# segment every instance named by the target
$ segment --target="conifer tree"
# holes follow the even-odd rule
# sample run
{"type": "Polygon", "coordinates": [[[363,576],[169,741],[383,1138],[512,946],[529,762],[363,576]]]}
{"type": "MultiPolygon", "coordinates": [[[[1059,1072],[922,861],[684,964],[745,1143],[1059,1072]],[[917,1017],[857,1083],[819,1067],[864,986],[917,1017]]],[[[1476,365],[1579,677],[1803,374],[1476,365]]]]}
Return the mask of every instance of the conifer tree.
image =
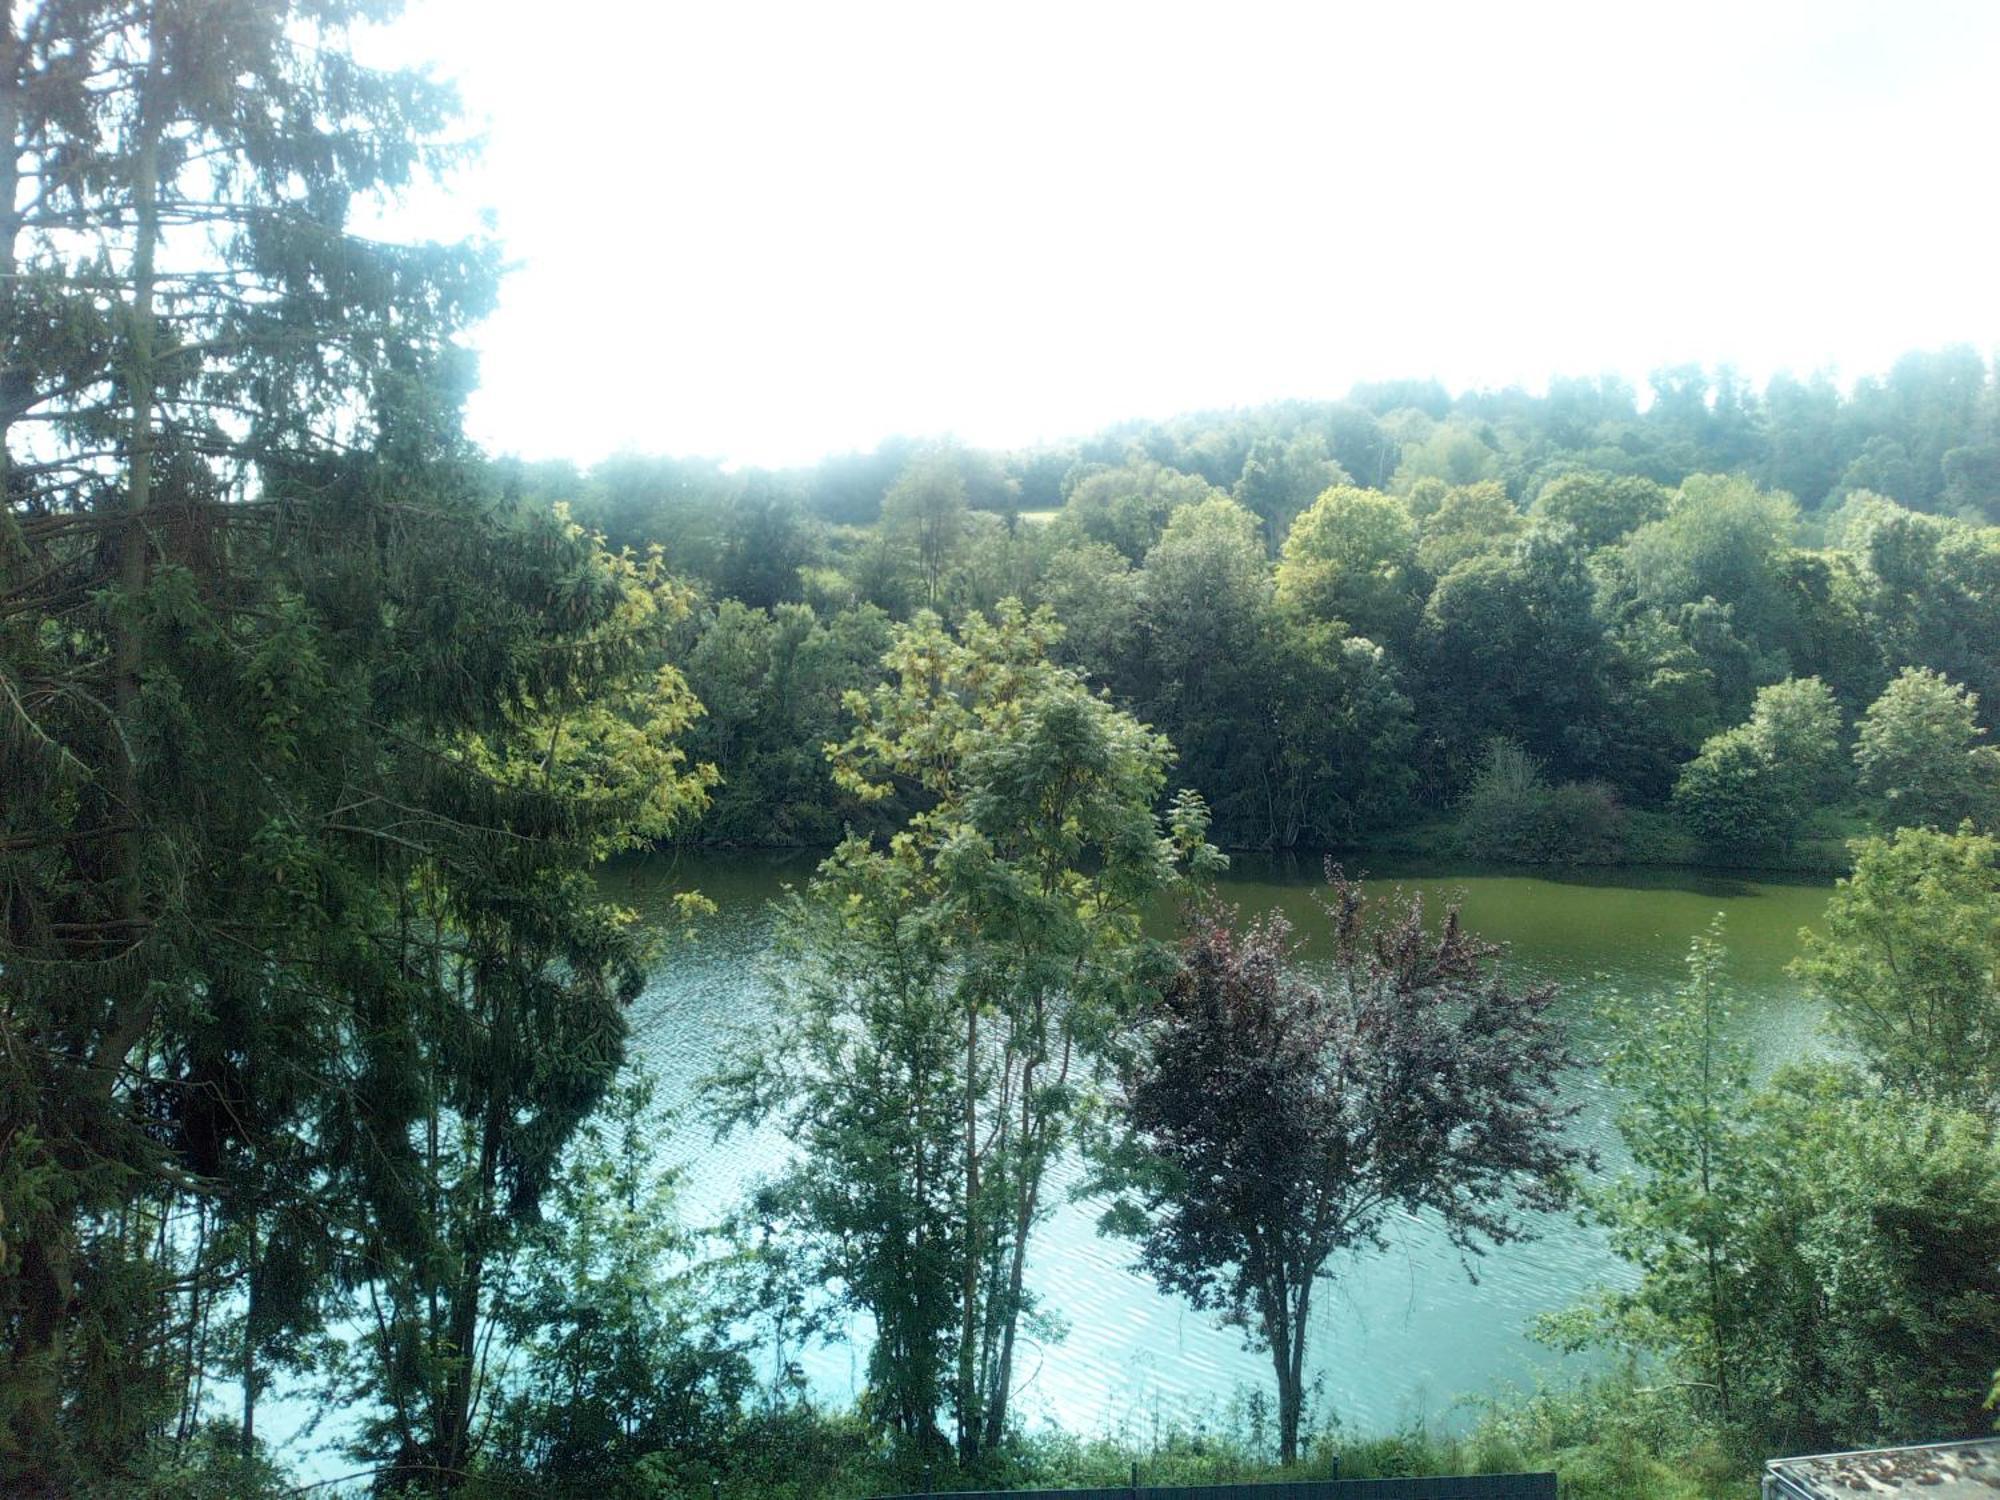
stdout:
{"type": "MultiPolygon", "coordinates": [[[[65,1494],[143,1466],[150,1446],[186,1434],[222,1305],[243,1309],[230,1361],[249,1447],[264,1364],[325,1318],[340,1287],[378,1290],[400,1350],[413,1338],[433,1353],[427,1397],[459,1389],[483,1261],[533,1207],[565,1139],[616,1072],[636,957],[631,934],[597,904],[581,872],[602,851],[665,826],[700,801],[705,781],[673,748],[695,708],[680,678],[654,666],[686,599],[652,561],[613,556],[558,514],[512,515],[484,500],[456,416],[472,367],[454,336],[491,304],[496,259],[482,244],[392,246],[353,232],[354,206],[450,164],[451,93],[423,76],[362,68],[347,30],[394,14],[391,0],[59,0],[0,10],[0,758],[0,1489],[65,1494]],[[402,1310],[433,1289],[451,1311],[443,1329],[412,1328],[402,1310]]],[[[435,1476],[464,1467],[463,1402],[445,1400],[394,1448],[435,1476]]]]}

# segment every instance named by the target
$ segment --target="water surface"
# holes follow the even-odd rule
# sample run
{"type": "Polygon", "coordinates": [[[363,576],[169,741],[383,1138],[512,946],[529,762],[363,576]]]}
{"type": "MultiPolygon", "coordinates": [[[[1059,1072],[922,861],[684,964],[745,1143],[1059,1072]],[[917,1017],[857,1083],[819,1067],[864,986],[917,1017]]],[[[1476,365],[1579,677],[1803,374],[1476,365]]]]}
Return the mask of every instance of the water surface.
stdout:
{"type": "MultiPolygon", "coordinates": [[[[1554,981],[1579,1054],[1594,1058],[1606,1042],[1592,1002],[1610,988],[1645,995],[1681,982],[1689,939],[1722,914],[1741,1029],[1766,1068],[1818,1046],[1816,1008],[1784,974],[1802,928],[1819,922],[1829,890],[1824,883],[1664,870],[1489,872],[1375,864],[1356,867],[1368,879],[1418,889],[1433,903],[1459,898],[1468,927],[1507,946],[1506,967],[1518,982],[1554,981]]],[[[1476,1260],[1476,1284],[1436,1227],[1410,1218],[1395,1225],[1390,1252],[1336,1263],[1337,1280],[1320,1292],[1310,1352],[1326,1406],[1351,1431],[1374,1432],[1419,1416],[1451,1422],[1458,1397],[1499,1392],[1584,1365],[1532,1342],[1525,1330],[1537,1315],[1567,1307],[1592,1287],[1630,1280],[1599,1231],[1560,1214],[1539,1220],[1537,1237],[1476,1260]]],[[[1143,1436],[1156,1427],[1209,1419],[1246,1391],[1269,1388],[1268,1359],[1130,1269],[1131,1246],[1097,1236],[1097,1207],[1064,1194],[1031,1248],[1030,1280],[1066,1332],[1026,1350],[1018,1411],[1084,1431],[1121,1428],[1143,1436]]],[[[668,1102],[687,1101],[734,1024],[756,1024],[770,1004],[759,970],[770,943],[770,898],[811,876],[812,855],[658,855],[607,869],[606,894],[645,913],[662,913],[671,892],[696,887],[717,904],[694,943],[667,953],[633,1012],[635,1045],[668,1102]]],[[[683,1208],[698,1223],[719,1218],[755,1178],[782,1165],[788,1142],[769,1129],[718,1142],[691,1109],[661,1149],[686,1172],[683,1208]]],[[[1318,866],[1238,858],[1222,892],[1247,915],[1282,909],[1311,944],[1318,866]]],[[[1598,1150],[1608,1171],[1623,1166],[1610,1118],[1614,1099],[1589,1066],[1572,1076],[1577,1140],[1598,1150]]],[[[816,1388],[833,1400],[850,1395],[865,1361],[864,1330],[850,1343],[808,1353],[804,1361],[816,1388]]]]}

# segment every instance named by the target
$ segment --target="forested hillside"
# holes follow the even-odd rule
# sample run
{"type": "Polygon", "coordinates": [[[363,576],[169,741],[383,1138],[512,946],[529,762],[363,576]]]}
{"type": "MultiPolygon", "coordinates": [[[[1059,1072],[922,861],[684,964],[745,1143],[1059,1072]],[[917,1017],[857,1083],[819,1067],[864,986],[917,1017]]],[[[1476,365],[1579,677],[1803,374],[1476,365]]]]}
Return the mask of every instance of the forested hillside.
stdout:
{"type": "Polygon", "coordinates": [[[1893,681],[1914,667],[1947,720],[1953,699],[1987,729],[2000,695],[2000,391],[1980,355],[1961,347],[1911,355],[1844,392],[1827,378],[1777,377],[1760,393],[1726,370],[1663,369],[1644,398],[1618,380],[1554,380],[1547,391],[1450,393],[1427,381],[1358,387],[1349,398],[1129,424],[1062,447],[1000,454],[944,443],[895,442],[798,472],[726,471],[705,461],[620,457],[590,471],[501,463],[503,488],[570,507],[615,547],[655,547],[703,596],[676,652],[708,712],[692,742],[724,779],[694,838],[738,843],[826,843],[863,810],[837,796],[815,747],[838,730],[841,693],[873,681],[889,623],[928,608],[953,621],[1012,596],[1051,610],[1065,631],[1058,655],[1175,743],[1179,776],[1205,794],[1226,844],[1281,849],[1339,847],[1447,813],[1470,851],[1527,859],[1605,859],[1642,848],[1623,812],[1679,808],[1675,826],[1702,856],[1752,858],[1841,825],[1814,812],[1852,799],[1857,729],[1893,681]],[[1755,717],[1765,688],[1805,705],[1775,745],[1755,717]],[[1777,768],[1801,755],[1819,767],[1802,782],[1777,768]]]}

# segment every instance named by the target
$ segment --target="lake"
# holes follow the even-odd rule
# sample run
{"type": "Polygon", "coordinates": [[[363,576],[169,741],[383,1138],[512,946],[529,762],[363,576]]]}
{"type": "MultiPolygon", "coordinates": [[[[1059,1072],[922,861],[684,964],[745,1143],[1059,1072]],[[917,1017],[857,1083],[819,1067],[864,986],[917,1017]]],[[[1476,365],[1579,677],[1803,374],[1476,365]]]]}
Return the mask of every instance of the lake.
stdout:
{"type": "MultiPolygon", "coordinates": [[[[1681,982],[1689,939],[1722,913],[1740,1027],[1766,1068],[1821,1046],[1816,1005],[1785,974],[1802,928],[1819,923],[1830,888],[1826,883],[1676,870],[1489,872],[1400,866],[1356,861],[1355,872],[1422,891],[1433,905],[1457,894],[1470,929],[1507,946],[1506,968],[1518,982],[1555,981],[1578,1054],[1595,1058],[1606,1042],[1592,1005],[1608,988],[1644,995],[1681,982]]],[[[1378,1432],[1418,1417],[1446,1426],[1465,1420],[1461,1397],[1498,1393],[1589,1366],[1533,1343],[1525,1331],[1536,1315],[1565,1308],[1593,1287],[1629,1279],[1598,1231],[1566,1214],[1538,1220],[1538,1236],[1475,1261],[1476,1285],[1440,1233],[1414,1218],[1396,1225],[1391,1252],[1335,1263],[1336,1285],[1321,1291],[1310,1350],[1328,1410],[1351,1432],[1378,1432]]],[[[1068,1192],[1031,1247],[1029,1280],[1067,1332],[1027,1349],[1017,1410],[1025,1421],[1051,1420],[1077,1431],[1123,1430],[1135,1436],[1216,1419],[1231,1401],[1271,1383],[1267,1358],[1130,1269],[1131,1246],[1097,1236],[1095,1206],[1069,1201],[1068,1192]]],[[[687,1101],[733,1025],[754,1022],[770,1002],[759,971],[770,940],[770,898],[811,876],[813,855],[690,854],[625,861],[604,871],[606,895],[645,914],[662,914],[673,891],[697,888],[717,904],[693,943],[668,952],[632,1012],[635,1046],[669,1104],[687,1101]]],[[[689,1111],[662,1144],[662,1157],[685,1170],[682,1210],[693,1224],[714,1222],[755,1178],[781,1165],[789,1144],[773,1130],[715,1140],[689,1111]]],[[[1283,909],[1303,935],[1313,932],[1318,866],[1238,857],[1222,890],[1246,915],[1283,909]]],[[[1607,1171],[1624,1165],[1611,1122],[1613,1094],[1587,1065],[1571,1076],[1578,1140],[1597,1149],[1607,1171]]],[[[809,1352],[802,1360],[818,1393],[835,1400],[851,1395],[866,1358],[865,1329],[851,1343],[809,1352]]]]}

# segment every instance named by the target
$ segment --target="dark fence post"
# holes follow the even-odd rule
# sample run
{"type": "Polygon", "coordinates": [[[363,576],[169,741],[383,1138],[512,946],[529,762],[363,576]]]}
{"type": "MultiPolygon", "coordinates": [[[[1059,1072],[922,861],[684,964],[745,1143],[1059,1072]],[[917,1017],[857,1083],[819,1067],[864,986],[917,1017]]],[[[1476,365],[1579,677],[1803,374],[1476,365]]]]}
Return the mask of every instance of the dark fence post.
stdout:
{"type": "Polygon", "coordinates": [[[932,1464],[927,1460],[923,1467],[923,1493],[928,1494],[933,1493],[932,1464]]]}
{"type": "Polygon", "coordinates": [[[1138,1500],[1139,1474],[1139,1464],[1136,1459],[1131,1462],[1130,1479],[1130,1492],[1131,1500],[1138,1500]]]}

